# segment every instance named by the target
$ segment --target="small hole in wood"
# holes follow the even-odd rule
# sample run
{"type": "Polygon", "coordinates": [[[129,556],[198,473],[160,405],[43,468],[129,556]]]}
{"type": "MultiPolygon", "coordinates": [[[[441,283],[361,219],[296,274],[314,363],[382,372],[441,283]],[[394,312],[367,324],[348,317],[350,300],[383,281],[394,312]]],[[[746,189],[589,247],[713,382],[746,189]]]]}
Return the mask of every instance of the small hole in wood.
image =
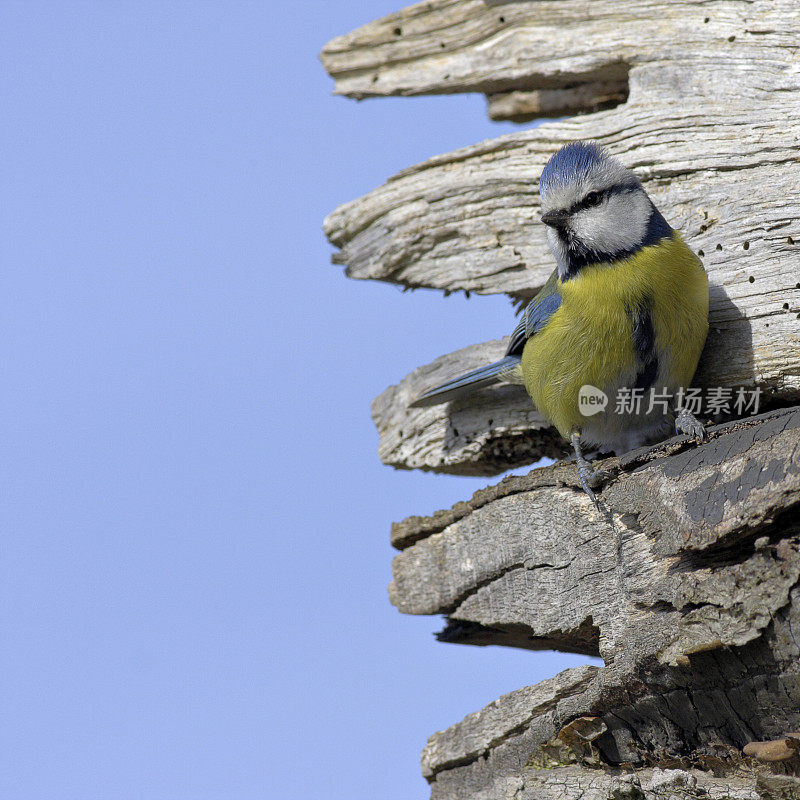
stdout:
{"type": "Polygon", "coordinates": [[[710,17],[705,17],[703,21],[704,23],[708,23],[710,21],[710,17]]]}
{"type": "Polygon", "coordinates": [[[459,434],[458,430],[454,428],[453,431],[454,436],[457,437],[459,436],[459,434]]]}
{"type": "Polygon", "coordinates": [[[800,319],[800,313],[797,314],[797,319],[800,319]]]}
{"type": "Polygon", "coordinates": [[[450,74],[448,73],[443,76],[443,80],[446,80],[450,78],[450,74]]]}
{"type": "Polygon", "coordinates": [[[446,46],[447,45],[443,42],[440,42],[440,48],[444,49],[446,46]]]}
{"type": "Polygon", "coordinates": [[[493,423],[493,419],[489,418],[491,419],[488,419],[488,426],[491,427],[493,423]]]}
{"type": "Polygon", "coordinates": [[[719,251],[723,250],[722,249],[722,246],[719,242],[716,246],[716,250],[719,251]]]}
{"type": "Polygon", "coordinates": [[[378,81],[379,77],[376,73],[372,78],[372,83],[376,83],[378,81]]]}
{"type": "Polygon", "coordinates": [[[745,241],[743,244],[743,248],[744,250],[748,250],[750,246],[749,241],[745,241]]]}
{"type": "Polygon", "coordinates": [[[765,327],[769,327],[769,323],[765,323],[765,327]]]}
{"type": "Polygon", "coordinates": [[[800,283],[799,281],[796,285],[796,288],[799,289],[800,289],[800,283]]]}
{"type": "Polygon", "coordinates": [[[393,34],[396,36],[401,36],[402,34],[402,29],[399,27],[395,27],[393,30],[393,34]]]}
{"type": "Polygon", "coordinates": [[[732,35],[728,37],[728,41],[731,42],[735,41],[735,35],[732,35]]]}
{"type": "Polygon", "coordinates": [[[700,249],[697,251],[699,256],[702,257],[705,255],[704,250],[700,249]]]}
{"type": "Polygon", "coordinates": [[[789,305],[788,303],[784,303],[782,307],[783,307],[784,310],[788,310],[789,309],[789,305]]]}
{"type": "Polygon", "coordinates": [[[753,276],[749,276],[748,280],[750,283],[754,283],[755,282],[755,278],[753,276]]]}
{"type": "MultiPolygon", "coordinates": [[[[793,239],[790,235],[788,238],[787,236],[787,242],[789,245],[793,245],[794,244],[794,240],[793,239]]],[[[800,287],[800,283],[798,286],[800,287]]]]}
{"type": "Polygon", "coordinates": [[[501,23],[505,23],[505,18],[504,16],[500,16],[498,19],[499,22],[501,23]]]}

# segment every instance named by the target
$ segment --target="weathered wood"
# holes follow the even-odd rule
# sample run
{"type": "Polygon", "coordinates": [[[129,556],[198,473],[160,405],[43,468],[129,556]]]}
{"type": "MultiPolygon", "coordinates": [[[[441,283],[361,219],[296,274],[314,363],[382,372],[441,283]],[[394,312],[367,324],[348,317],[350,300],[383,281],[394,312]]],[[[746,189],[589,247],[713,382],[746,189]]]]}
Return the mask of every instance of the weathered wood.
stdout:
{"type": "Polygon", "coordinates": [[[423,389],[501,357],[505,351],[506,341],[496,341],[466,348],[416,370],[397,386],[390,387],[372,402],[372,416],[380,435],[379,456],[386,463],[399,468],[413,468],[470,475],[490,475],[536,460],[543,455],[558,457],[564,452],[564,444],[557,432],[539,415],[523,387],[511,385],[497,386],[460,401],[427,408],[409,408],[409,404],[423,389]]]}
{"type": "Polygon", "coordinates": [[[734,82],[741,78],[738,71],[762,72],[761,88],[770,89],[766,74],[791,58],[800,21],[800,9],[790,0],[624,0],[598,5],[597,0],[490,2],[479,0],[427,0],[365,25],[326,44],[320,56],[324,67],[336,80],[336,92],[357,99],[382,96],[504,91],[567,88],[606,76],[619,77],[626,67],[658,62],[687,60],[705,68],[692,87],[663,86],[666,92],[690,88],[700,90],[724,72],[734,82]]]}
{"type": "MultiPolygon", "coordinates": [[[[655,800],[659,798],[800,798],[800,689],[800,408],[785,408],[800,399],[800,157],[797,146],[800,99],[800,6],[792,0],[551,0],[431,0],[403,10],[328,43],[321,56],[340,93],[355,97],[461,92],[486,93],[490,117],[506,119],[589,112],[444,154],[405,170],[366,196],[337,208],[324,223],[348,276],[442,289],[507,294],[517,302],[529,299],[554,268],[538,216],[538,178],[549,155],[575,138],[599,141],[638,173],[656,204],[703,259],[711,280],[710,331],[695,383],[700,386],[758,387],[776,411],[712,428],[710,442],[698,448],[682,437],[602,462],[609,475],[597,510],[578,486],[574,465],[560,464],[508,479],[430,517],[412,517],[391,527],[396,548],[390,597],[401,612],[447,616],[442,641],[559,650],[602,656],[603,668],[583,667],[509,694],[429,740],[421,761],[435,800],[655,800]]],[[[373,402],[382,459],[393,466],[486,475],[560,452],[560,444],[519,387],[497,386],[469,399],[424,409],[407,408],[420,391],[503,354],[503,341],[468,346],[416,370],[373,402]]]]}
{"type": "MultiPolygon", "coordinates": [[[[433,736],[423,754],[423,771],[432,783],[434,798],[457,798],[552,797],[565,778],[601,797],[617,797],[620,776],[548,769],[583,764],[678,768],[710,792],[737,785],[745,797],[760,797],[756,785],[762,766],[796,770],[796,761],[761,759],[765,745],[741,751],[749,742],[781,741],[800,724],[800,680],[796,668],[800,654],[800,408],[787,409],[711,429],[711,442],[699,448],[680,438],[603,463],[614,479],[602,492],[598,512],[578,487],[573,465],[544,468],[478,492],[471,501],[427,518],[412,518],[394,528],[394,543],[405,548],[394,560],[391,600],[403,613],[446,614],[450,621],[447,640],[569,650],[603,656],[605,667],[578,669],[504,697],[450,729],[433,736]],[[576,717],[597,717],[602,723],[577,752],[562,729],[576,717]],[[750,772],[744,783],[712,782],[709,769],[718,775],[750,772]]],[[[636,774],[644,797],[652,772],[636,774]]]]}
{"type": "Polygon", "coordinates": [[[554,735],[553,715],[559,704],[567,699],[583,692],[597,676],[598,667],[585,666],[564,671],[555,677],[505,695],[478,712],[469,715],[460,723],[446,731],[437,733],[431,736],[422,755],[422,772],[427,777],[431,777],[441,770],[462,764],[467,759],[475,760],[508,738],[510,733],[534,725],[540,728],[545,740],[554,735]]]}
{"type": "MultiPolygon", "coordinates": [[[[452,91],[480,91],[503,96],[493,102],[511,103],[509,92],[537,93],[563,90],[568,98],[602,80],[628,79],[628,101],[611,110],[551,123],[439,156],[402,172],[371,193],[334,211],[325,222],[326,234],[340,250],[334,258],[351,276],[454,291],[504,292],[518,299],[530,298],[554,267],[538,217],[538,178],[547,157],[565,142],[580,138],[598,140],[638,173],[655,202],[703,259],[711,280],[711,334],[698,382],[710,386],[760,385],[768,396],[782,402],[800,398],[800,202],[796,119],[800,118],[800,74],[796,43],[800,38],[800,6],[789,0],[743,2],[622,2],[601,6],[584,0],[568,3],[519,2],[491,7],[482,2],[439,1],[419,4],[331,42],[323,52],[323,63],[337,79],[337,91],[354,96],[452,91]]],[[[410,429],[399,407],[390,412],[399,425],[380,445],[388,464],[490,474],[493,460],[489,453],[484,463],[470,451],[462,469],[453,450],[434,455],[436,440],[393,447],[410,429]]],[[[443,406],[419,433],[447,428],[448,408],[443,406]]],[[[508,406],[510,437],[515,438],[523,420],[508,406]]],[[[490,440],[496,447],[504,432],[497,428],[490,440]]]]}
{"type": "Polygon", "coordinates": [[[594,81],[583,83],[568,89],[541,89],[530,91],[516,91],[496,93],[488,96],[488,113],[491,119],[498,121],[507,120],[522,122],[544,117],[559,116],[588,111],[598,111],[604,108],[616,106],[626,100],[629,93],[627,71],[624,78],[594,81]]]}
{"type": "Polygon", "coordinates": [[[649,656],[671,664],[698,650],[745,643],[766,625],[800,575],[800,560],[775,559],[769,546],[754,551],[753,544],[770,520],[776,532],[800,520],[800,409],[783,410],[710,429],[710,442],[698,449],[683,437],[600,464],[614,479],[600,492],[602,508],[596,509],[580,489],[574,465],[545,467],[478,493],[471,503],[426,519],[415,518],[394,528],[394,543],[405,548],[394,560],[390,599],[405,614],[447,614],[451,620],[515,632],[532,648],[559,640],[569,643],[571,631],[582,631],[573,648],[602,656],[607,665],[619,659],[640,661],[649,656]],[[751,572],[760,576],[756,587],[744,579],[751,572]],[[591,639],[584,637],[587,623],[596,631],[591,639]]]}

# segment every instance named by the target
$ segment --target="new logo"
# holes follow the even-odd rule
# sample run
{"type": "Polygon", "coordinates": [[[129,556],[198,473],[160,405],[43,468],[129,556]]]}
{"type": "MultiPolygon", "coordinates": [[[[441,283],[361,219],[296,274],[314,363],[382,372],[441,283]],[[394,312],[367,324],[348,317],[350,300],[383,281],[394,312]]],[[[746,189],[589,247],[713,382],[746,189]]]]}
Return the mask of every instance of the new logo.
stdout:
{"type": "Polygon", "coordinates": [[[578,404],[580,413],[586,417],[594,415],[604,410],[608,403],[608,397],[603,391],[592,385],[586,384],[580,388],[578,396],[578,404]]]}

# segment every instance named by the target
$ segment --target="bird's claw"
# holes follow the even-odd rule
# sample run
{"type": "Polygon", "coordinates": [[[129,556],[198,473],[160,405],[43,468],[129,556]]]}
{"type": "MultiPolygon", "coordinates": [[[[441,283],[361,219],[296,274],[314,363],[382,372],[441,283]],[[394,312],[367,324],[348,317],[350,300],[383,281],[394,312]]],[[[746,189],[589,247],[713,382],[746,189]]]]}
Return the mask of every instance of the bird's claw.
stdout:
{"type": "Polygon", "coordinates": [[[593,470],[585,458],[582,450],[579,431],[573,431],[570,436],[570,440],[574,450],[577,464],[577,468],[580,484],[595,506],[599,508],[599,503],[593,489],[600,487],[604,481],[608,479],[609,475],[601,470],[593,470]]]}
{"type": "Polygon", "coordinates": [[[678,435],[683,434],[690,436],[699,442],[704,442],[707,438],[707,434],[704,426],[690,411],[683,409],[678,412],[675,421],[675,430],[678,435]]]}
{"type": "Polygon", "coordinates": [[[604,482],[608,477],[608,474],[601,470],[593,470],[587,463],[582,464],[578,464],[578,475],[582,488],[594,504],[599,508],[599,502],[593,490],[601,487],[604,482]]]}

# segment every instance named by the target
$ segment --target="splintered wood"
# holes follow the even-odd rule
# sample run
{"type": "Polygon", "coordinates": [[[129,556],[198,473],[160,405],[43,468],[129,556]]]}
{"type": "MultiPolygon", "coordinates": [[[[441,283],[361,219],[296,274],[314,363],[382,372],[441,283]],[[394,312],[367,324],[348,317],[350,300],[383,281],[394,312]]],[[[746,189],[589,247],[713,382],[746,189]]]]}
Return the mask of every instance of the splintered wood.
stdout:
{"type": "MultiPolygon", "coordinates": [[[[495,109],[503,96],[564,91],[566,105],[575,106],[579,88],[623,80],[629,84],[625,102],[613,109],[549,123],[439,156],[405,170],[365,196],[337,208],[325,221],[325,229],[349,277],[389,281],[406,286],[507,294],[516,299],[530,298],[554,267],[538,212],[538,177],[547,158],[564,143],[577,139],[597,140],[637,172],[658,207],[703,260],[711,281],[710,334],[696,380],[698,386],[756,386],[777,403],[800,399],[800,151],[796,145],[800,128],[800,5],[794,2],[521,2],[493,4],[474,1],[421,3],[327,44],[321,56],[340,93],[355,97],[466,91],[487,93],[495,109]]],[[[492,432],[462,438],[446,436],[450,406],[406,410],[405,398],[431,385],[418,372],[401,382],[402,391],[375,401],[381,458],[391,466],[489,475],[551,453],[552,439],[539,433],[526,442],[520,431],[537,431],[530,406],[485,391],[470,408],[492,432]]],[[[461,351],[438,361],[436,374],[457,374],[465,363],[461,351]]],[[[599,103],[597,95],[585,88],[587,110],[599,103]]]]}
{"type": "MultiPolygon", "coordinates": [[[[538,178],[548,157],[569,140],[596,140],[638,173],[658,208],[701,257],[710,277],[710,333],[695,381],[696,386],[759,389],[766,414],[712,427],[709,443],[697,448],[682,436],[602,463],[610,475],[597,510],[579,488],[574,465],[557,465],[508,479],[430,517],[411,517],[391,527],[395,556],[390,598],[402,613],[445,615],[444,642],[559,650],[603,657],[604,667],[585,666],[511,693],[430,738],[421,760],[434,800],[611,800],[800,798],[800,678],[800,409],[800,318],[800,5],[794,0],[430,0],[404,9],[329,42],[320,56],[339,93],[353,98],[462,92],[483,92],[491,118],[516,120],[573,115],[432,158],[330,213],[324,228],[348,277],[451,291],[506,294],[518,304],[532,297],[554,268],[539,215],[538,178]]],[[[465,346],[411,373],[372,402],[381,460],[396,467],[488,476],[562,452],[563,443],[518,386],[498,386],[440,406],[410,410],[407,404],[423,390],[503,355],[504,339],[465,346]]]]}

